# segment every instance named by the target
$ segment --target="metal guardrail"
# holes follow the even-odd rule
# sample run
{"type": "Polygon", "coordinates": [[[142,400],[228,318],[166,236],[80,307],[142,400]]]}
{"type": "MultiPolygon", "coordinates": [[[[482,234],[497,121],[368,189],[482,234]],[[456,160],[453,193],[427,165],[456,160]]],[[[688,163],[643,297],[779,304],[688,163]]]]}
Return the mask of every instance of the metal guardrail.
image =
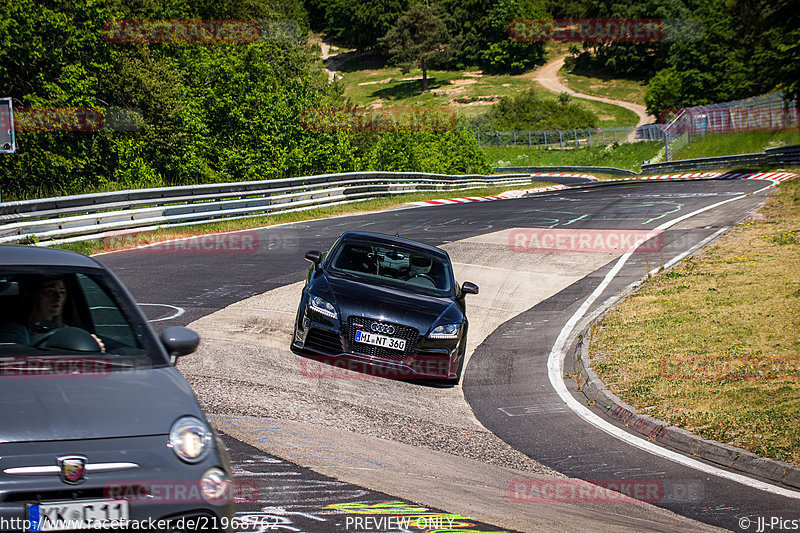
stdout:
{"type": "Polygon", "coordinates": [[[593,172],[629,176],[634,176],[639,175],[634,171],[610,167],[574,166],[552,166],[550,167],[499,167],[494,169],[494,173],[511,173],[556,172],[560,173],[565,172],[582,172],[580,173],[593,172]]]}
{"type": "Polygon", "coordinates": [[[702,170],[717,169],[742,165],[776,166],[785,165],[795,165],[800,166],[800,144],[767,149],[762,153],[736,155],[684,160],[642,165],[642,173],[702,170]]]}
{"type": "Polygon", "coordinates": [[[140,231],[179,225],[187,225],[303,210],[324,206],[364,201],[378,196],[436,190],[460,190],[501,185],[517,186],[530,183],[533,179],[528,175],[485,176],[481,175],[443,175],[420,173],[379,172],[358,172],[258,181],[132,190],[0,203],[0,243],[38,242],[58,239],[63,242],[93,239],[130,230],[140,231]]]}
{"type": "MultiPolygon", "coordinates": [[[[146,231],[163,227],[182,226],[296,211],[363,201],[379,196],[437,190],[441,191],[462,190],[501,185],[518,186],[530,183],[537,178],[531,172],[597,172],[635,176],[636,172],[610,167],[574,167],[515,167],[497,168],[496,172],[515,172],[501,176],[467,175],[447,175],[393,172],[363,172],[321,175],[273,180],[144,189],[0,203],[0,243],[36,242],[56,240],[67,242],[92,239],[130,231],[146,231]]],[[[800,145],[767,149],[764,153],[716,157],[642,165],[642,173],[714,169],[743,165],[800,165],[800,145]]]]}

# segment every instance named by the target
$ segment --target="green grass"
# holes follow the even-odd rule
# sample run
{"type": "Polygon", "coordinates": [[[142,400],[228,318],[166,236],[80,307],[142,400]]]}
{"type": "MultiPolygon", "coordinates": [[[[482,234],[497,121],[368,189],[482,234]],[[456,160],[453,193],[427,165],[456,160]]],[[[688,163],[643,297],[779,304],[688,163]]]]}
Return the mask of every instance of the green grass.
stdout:
{"type": "Polygon", "coordinates": [[[635,171],[639,172],[642,161],[649,160],[663,147],[663,143],[657,142],[637,142],[639,143],[623,144],[618,146],[583,148],[575,150],[544,150],[535,148],[519,147],[495,147],[487,146],[481,147],[492,167],[509,166],[607,166],[635,171]]]}
{"type": "Polygon", "coordinates": [[[577,92],[600,97],[608,98],[644,105],[644,96],[646,89],[646,82],[642,80],[625,79],[614,77],[608,74],[592,72],[569,71],[565,66],[559,72],[559,77],[564,85],[577,92]]]}
{"type": "MultiPolygon", "coordinates": [[[[416,106],[445,107],[465,117],[472,117],[487,111],[490,105],[503,97],[515,95],[532,88],[541,97],[554,99],[557,95],[544,89],[531,77],[531,73],[519,75],[485,75],[477,67],[454,71],[428,70],[428,92],[422,92],[422,80],[401,80],[422,77],[421,69],[413,69],[404,75],[399,68],[388,67],[374,56],[365,56],[345,62],[338,73],[343,77],[337,82],[343,85],[345,95],[356,105],[392,107],[416,106]],[[465,99],[473,102],[467,103],[456,101],[465,99]]],[[[572,100],[598,116],[601,126],[634,126],[638,121],[636,114],[624,108],[610,104],[578,99],[572,100]]]]}
{"type": "Polygon", "coordinates": [[[675,159],[689,159],[707,157],[753,153],[758,153],[767,148],[795,144],[800,144],[800,131],[757,131],[755,132],[725,133],[711,134],[694,138],[692,143],[678,153],[675,159]]]}
{"type": "Polygon", "coordinates": [[[738,226],[701,254],[656,277],[608,314],[593,329],[590,349],[594,368],[606,384],[627,403],[652,416],[706,437],[741,447],[759,455],[800,465],[800,336],[800,279],[796,276],[800,244],[800,178],[783,183],[758,216],[738,226]]]}
{"type": "Polygon", "coordinates": [[[517,187],[507,185],[503,186],[462,190],[446,190],[394,195],[355,203],[280,214],[217,222],[191,226],[162,229],[106,239],[91,240],[53,245],[51,247],[75,251],[88,255],[110,250],[127,248],[189,236],[256,228],[300,221],[325,218],[341,215],[378,211],[417,201],[465,196],[489,196],[516,189],[531,189],[553,185],[549,182],[534,182],[517,187]]]}

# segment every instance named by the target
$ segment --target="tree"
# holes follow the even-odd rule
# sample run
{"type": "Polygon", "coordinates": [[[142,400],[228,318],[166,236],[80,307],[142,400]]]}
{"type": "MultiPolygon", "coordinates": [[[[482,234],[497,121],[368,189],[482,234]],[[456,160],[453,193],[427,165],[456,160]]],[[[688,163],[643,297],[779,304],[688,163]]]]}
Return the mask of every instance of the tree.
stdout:
{"type": "Polygon", "coordinates": [[[512,39],[509,34],[509,25],[516,19],[544,19],[549,18],[541,3],[537,0],[498,0],[492,7],[488,15],[488,24],[483,43],[484,47],[480,55],[481,63],[484,68],[493,72],[503,72],[507,71],[520,72],[542,62],[544,46],[542,42],[525,42],[512,39]]]}
{"type": "Polygon", "coordinates": [[[378,42],[395,23],[408,7],[408,0],[306,0],[306,7],[311,9],[311,14],[316,20],[323,19],[325,32],[340,44],[360,49],[372,47],[378,42]]]}
{"type": "Polygon", "coordinates": [[[452,38],[444,22],[432,8],[417,4],[401,17],[380,42],[387,47],[390,57],[400,64],[405,72],[409,71],[412,65],[418,64],[423,71],[423,91],[427,91],[427,68],[432,61],[445,59],[450,51],[450,45],[452,38]]]}

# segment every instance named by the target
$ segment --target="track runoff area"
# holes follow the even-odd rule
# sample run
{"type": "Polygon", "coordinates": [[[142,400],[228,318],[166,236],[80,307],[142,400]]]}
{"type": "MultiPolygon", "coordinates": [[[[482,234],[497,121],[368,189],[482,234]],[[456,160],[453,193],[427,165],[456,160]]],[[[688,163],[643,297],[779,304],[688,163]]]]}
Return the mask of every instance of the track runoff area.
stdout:
{"type": "MultiPolygon", "coordinates": [[[[658,530],[723,528],[744,531],[777,521],[790,526],[798,510],[797,493],[693,459],[645,441],[587,406],[571,380],[563,380],[563,349],[570,335],[607,300],[661,265],[671,263],[725,231],[763,201],[771,181],[727,179],[637,182],[545,192],[525,198],[398,210],[297,223],[250,232],[256,244],[250,253],[152,251],[138,250],[100,256],[120,276],[148,311],[159,327],[180,324],[197,328],[204,340],[199,352],[178,363],[218,427],[241,444],[293,465],[299,480],[307,475],[306,466],[319,475],[438,513],[459,515],[495,530],[550,530],[562,528],[602,530],[658,530]],[[421,384],[313,372],[288,351],[288,337],[308,264],[302,259],[305,249],[326,249],[343,230],[365,230],[401,235],[444,247],[451,254],[459,281],[475,281],[481,293],[467,302],[470,325],[469,361],[461,387],[439,388],[421,384]],[[656,232],[655,242],[634,253],[621,248],[650,234],[656,232]]],[[[237,479],[257,481],[260,490],[256,508],[289,513],[328,513],[330,502],[303,502],[301,491],[281,491],[270,475],[251,475],[244,468],[237,479]]],[[[305,530],[402,530],[402,524],[348,522],[312,520],[305,530]]],[[[341,503],[376,504],[363,494],[341,503]]],[[[362,508],[363,516],[387,516],[362,508]]]]}

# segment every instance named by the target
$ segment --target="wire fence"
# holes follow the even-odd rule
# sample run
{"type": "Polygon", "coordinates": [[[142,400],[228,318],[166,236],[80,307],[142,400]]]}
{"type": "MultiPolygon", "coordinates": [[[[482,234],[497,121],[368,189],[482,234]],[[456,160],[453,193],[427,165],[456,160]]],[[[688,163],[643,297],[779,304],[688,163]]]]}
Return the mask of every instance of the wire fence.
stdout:
{"type": "Polygon", "coordinates": [[[798,110],[796,102],[787,102],[782,93],[773,93],[744,99],[709,105],[696,106],[681,109],[663,129],[670,133],[681,133],[685,132],[695,134],[753,131],[779,131],[798,127],[798,110]]]}
{"type": "Polygon", "coordinates": [[[560,130],[536,131],[531,130],[498,132],[476,132],[476,137],[480,146],[523,146],[547,149],[569,149],[596,146],[606,146],[614,143],[621,144],[635,139],[635,127],[609,127],[607,128],[560,130]]]}
{"type": "Polygon", "coordinates": [[[651,124],[635,127],[614,127],[585,129],[534,131],[476,132],[476,138],[481,146],[528,147],[547,149],[571,149],[643,141],[656,141],[664,143],[664,157],[668,160],[701,136],[710,133],[753,131],[773,131],[797,128],[800,123],[800,114],[796,102],[786,102],[781,92],[722,103],[684,108],[677,111],[668,123],[651,124]]]}

